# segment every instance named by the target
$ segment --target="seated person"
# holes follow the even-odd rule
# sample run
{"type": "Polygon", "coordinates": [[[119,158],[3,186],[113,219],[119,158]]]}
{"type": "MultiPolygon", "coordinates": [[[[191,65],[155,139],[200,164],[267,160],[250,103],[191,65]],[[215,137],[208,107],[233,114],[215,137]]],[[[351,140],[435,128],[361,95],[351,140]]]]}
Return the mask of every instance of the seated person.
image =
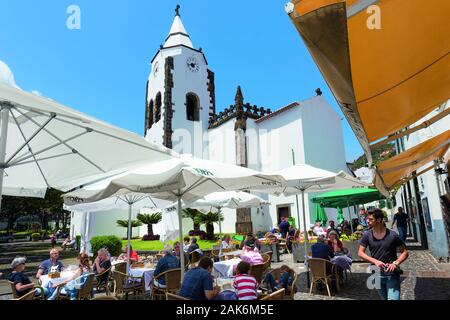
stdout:
{"type": "Polygon", "coordinates": [[[84,283],[87,279],[87,277],[91,271],[88,254],[84,253],[80,253],[78,257],[79,262],[78,267],[74,274],[63,282],[58,284],[53,284],[53,285],[50,291],[53,292],[47,300],[55,300],[58,294],[58,290],[54,290],[59,286],[63,285],[65,286],[61,289],[61,293],[69,295],[70,300],[76,300],[78,291],[79,289],[84,283]]]}
{"type": "Polygon", "coordinates": [[[73,247],[75,245],[76,241],[74,238],[69,237],[67,238],[66,238],[62,244],[63,251],[64,250],[65,250],[69,247],[73,247]]]}
{"type": "Polygon", "coordinates": [[[281,265],[280,270],[281,275],[279,280],[275,279],[271,273],[267,273],[265,277],[264,278],[263,283],[265,283],[269,292],[270,293],[278,290],[282,288],[287,289],[292,283],[294,278],[295,272],[290,268],[286,265],[281,265]]]}
{"type": "Polygon", "coordinates": [[[255,278],[249,273],[251,266],[250,264],[242,260],[237,266],[237,274],[234,279],[233,283],[233,287],[235,288],[238,300],[257,300],[257,295],[258,297],[257,290],[259,285],[255,278]]]}
{"type": "MultiPolygon", "coordinates": [[[[172,269],[180,268],[180,261],[177,257],[172,254],[173,250],[172,246],[169,244],[165,244],[164,247],[163,253],[163,257],[159,260],[154,272],[154,277],[155,277],[162,273],[172,269]]],[[[157,282],[156,278],[153,283],[156,287],[162,288],[166,288],[165,277],[159,277],[157,282]]]]}
{"type": "MultiPolygon", "coordinates": [[[[173,255],[180,259],[180,255],[181,249],[179,240],[174,243],[174,248],[173,255]]],[[[189,260],[189,257],[188,253],[183,250],[185,263],[189,260]]]]}
{"type": "Polygon", "coordinates": [[[247,262],[251,265],[259,264],[264,263],[264,261],[259,251],[254,245],[254,243],[248,243],[248,244],[244,246],[243,250],[240,256],[241,260],[247,262]]]}
{"type": "Polygon", "coordinates": [[[190,238],[188,237],[184,237],[183,242],[184,242],[183,245],[183,250],[186,252],[188,252],[188,249],[190,245],[190,238]]]}
{"type": "Polygon", "coordinates": [[[50,254],[50,259],[44,261],[39,265],[38,270],[36,275],[36,279],[38,279],[43,275],[47,275],[50,271],[52,267],[52,266],[56,266],[59,273],[60,272],[64,270],[64,265],[59,260],[59,251],[56,249],[51,249],[50,254]]]}
{"type": "Polygon", "coordinates": [[[106,248],[102,248],[98,251],[97,255],[98,254],[93,264],[93,269],[96,274],[101,274],[100,279],[100,283],[105,283],[108,281],[109,273],[106,273],[102,274],[105,271],[111,267],[110,255],[107,249],[106,248]]]}
{"type": "Polygon", "coordinates": [[[312,258],[316,258],[323,259],[330,261],[329,260],[334,257],[334,255],[333,251],[330,247],[329,245],[324,243],[324,237],[325,236],[321,235],[317,237],[317,243],[311,246],[312,258]]]}
{"type": "Polygon", "coordinates": [[[198,244],[197,243],[197,239],[194,237],[192,237],[190,246],[188,248],[187,253],[190,254],[190,253],[199,249],[200,249],[198,244]]]}
{"type": "Polygon", "coordinates": [[[294,238],[296,230],[293,226],[289,226],[289,229],[286,243],[289,251],[292,252],[292,241],[295,240],[294,238]]]}
{"type": "Polygon", "coordinates": [[[347,235],[347,236],[351,235],[352,232],[351,229],[349,222],[346,220],[345,219],[341,225],[341,233],[343,233],[347,235]]]}
{"type": "Polygon", "coordinates": [[[328,238],[328,234],[332,231],[336,232],[338,237],[339,237],[339,232],[335,225],[335,223],[332,219],[330,222],[329,220],[329,225],[326,231],[327,232],[327,236],[328,238]]]}
{"type": "Polygon", "coordinates": [[[247,247],[254,248],[256,247],[259,251],[261,249],[261,245],[259,241],[257,240],[253,234],[254,233],[248,233],[246,236],[246,237],[241,244],[241,247],[242,249],[247,246],[247,247]]]}
{"type": "Polygon", "coordinates": [[[342,242],[338,239],[338,236],[336,232],[334,231],[330,231],[328,234],[329,239],[328,242],[329,247],[330,247],[334,254],[344,253],[344,250],[342,242]]]}
{"type": "MultiPolygon", "coordinates": [[[[131,244],[130,246],[130,264],[137,262],[138,262],[139,259],[137,251],[133,250],[131,244]]],[[[120,260],[125,260],[127,259],[128,249],[127,251],[128,246],[122,250],[122,254],[117,258],[120,260]]]]}
{"type": "MultiPolygon", "coordinates": [[[[31,291],[35,288],[35,284],[31,282],[28,276],[24,274],[26,258],[24,257],[15,257],[11,263],[12,273],[9,275],[8,280],[14,283],[17,294],[19,298],[23,296],[31,291]]],[[[37,297],[41,295],[43,291],[39,288],[36,288],[35,295],[37,297]]],[[[48,296],[48,291],[44,288],[44,296],[48,296]]]]}
{"type": "Polygon", "coordinates": [[[326,231],[322,228],[321,223],[320,221],[317,221],[313,229],[313,233],[317,236],[324,235],[326,235],[326,231]]]}
{"type": "Polygon", "coordinates": [[[234,248],[231,242],[231,238],[230,235],[226,234],[225,236],[224,234],[223,241],[221,243],[221,252],[224,249],[234,249],[234,248]]]}
{"type": "Polygon", "coordinates": [[[181,296],[187,298],[191,300],[212,300],[218,295],[221,290],[220,286],[213,286],[213,278],[211,274],[213,267],[213,261],[208,257],[202,257],[199,262],[198,267],[188,270],[185,275],[181,287],[179,294],[181,296]]]}

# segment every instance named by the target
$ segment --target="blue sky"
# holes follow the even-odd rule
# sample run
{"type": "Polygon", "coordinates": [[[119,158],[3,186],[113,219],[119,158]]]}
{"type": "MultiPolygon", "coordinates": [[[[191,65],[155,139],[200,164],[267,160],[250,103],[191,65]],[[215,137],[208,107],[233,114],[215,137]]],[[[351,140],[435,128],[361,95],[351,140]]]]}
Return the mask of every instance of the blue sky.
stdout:
{"type": "MultiPolygon", "coordinates": [[[[181,6],[181,18],[196,48],[202,47],[210,67],[216,73],[216,109],[219,111],[233,103],[237,85],[241,85],[246,101],[275,110],[296,100],[303,100],[315,95],[314,89],[320,87],[329,103],[343,116],[335,100],[290,20],[284,11],[284,1],[229,0],[225,1],[197,0],[94,0],[38,0],[0,0],[0,57],[13,71],[17,84],[23,89],[29,91],[36,90],[48,97],[98,118],[142,135],[144,119],[145,84],[150,70],[150,61],[168,34],[174,15],[174,8],[178,2],[181,6]],[[81,30],[70,30],[66,27],[67,9],[73,3],[81,8],[81,30]]],[[[345,119],[343,123],[347,161],[352,161],[363,153],[361,148],[345,119]]]]}

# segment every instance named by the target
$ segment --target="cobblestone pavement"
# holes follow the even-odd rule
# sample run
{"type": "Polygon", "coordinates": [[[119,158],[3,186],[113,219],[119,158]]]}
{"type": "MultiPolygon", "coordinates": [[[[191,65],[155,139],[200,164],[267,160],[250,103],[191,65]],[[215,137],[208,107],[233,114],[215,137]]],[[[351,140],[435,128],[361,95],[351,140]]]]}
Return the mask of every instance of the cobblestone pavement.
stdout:
{"type": "MultiPolygon", "coordinates": [[[[404,273],[401,278],[401,300],[450,300],[450,264],[446,263],[438,263],[434,257],[427,251],[423,250],[418,250],[412,246],[409,252],[409,258],[402,265],[402,269],[404,273]]],[[[296,271],[299,275],[297,286],[298,291],[295,295],[295,300],[380,300],[377,291],[368,289],[366,283],[368,278],[371,274],[368,271],[369,263],[354,263],[352,267],[352,273],[344,285],[339,292],[334,291],[331,298],[327,295],[326,290],[319,292],[315,289],[310,297],[309,294],[309,288],[307,288],[307,275],[306,270],[303,264],[294,263],[291,255],[282,255],[282,262],[271,264],[275,268],[287,264],[296,271]]]]}

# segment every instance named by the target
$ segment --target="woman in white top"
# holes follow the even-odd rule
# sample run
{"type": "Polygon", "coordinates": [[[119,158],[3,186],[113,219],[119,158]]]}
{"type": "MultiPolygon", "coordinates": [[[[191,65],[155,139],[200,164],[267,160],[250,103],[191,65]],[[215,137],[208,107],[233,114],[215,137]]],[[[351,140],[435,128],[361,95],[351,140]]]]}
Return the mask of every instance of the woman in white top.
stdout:
{"type": "Polygon", "coordinates": [[[327,236],[326,235],[326,231],[322,228],[321,223],[320,221],[317,221],[315,227],[313,229],[314,234],[318,236],[323,235],[327,236]]]}
{"type": "Polygon", "coordinates": [[[224,234],[223,240],[221,244],[221,248],[224,249],[231,249],[232,247],[231,239],[230,235],[226,234],[225,236],[224,234]]]}

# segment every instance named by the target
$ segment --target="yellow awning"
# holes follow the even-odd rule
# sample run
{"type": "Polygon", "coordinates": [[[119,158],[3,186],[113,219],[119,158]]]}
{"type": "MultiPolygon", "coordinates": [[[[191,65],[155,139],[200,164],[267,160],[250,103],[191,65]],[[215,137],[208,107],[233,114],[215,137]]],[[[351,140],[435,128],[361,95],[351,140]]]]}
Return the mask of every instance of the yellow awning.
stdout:
{"type": "Polygon", "coordinates": [[[448,130],[443,133],[423,142],[420,144],[380,163],[376,167],[376,171],[374,183],[379,190],[384,194],[386,194],[386,190],[390,190],[404,183],[412,174],[414,172],[435,160],[443,157],[449,149],[450,145],[450,130],[448,130]]]}
{"type": "Polygon", "coordinates": [[[292,0],[296,10],[289,15],[327,82],[363,148],[370,160],[370,144],[382,138],[390,135],[418,121],[450,97],[450,0],[444,0],[300,0],[292,0]],[[374,21],[380,23],[380,29],[369,29],[374,21]],[[379,11],[366,12],[371,5],[376,5],[379,11]]]}

